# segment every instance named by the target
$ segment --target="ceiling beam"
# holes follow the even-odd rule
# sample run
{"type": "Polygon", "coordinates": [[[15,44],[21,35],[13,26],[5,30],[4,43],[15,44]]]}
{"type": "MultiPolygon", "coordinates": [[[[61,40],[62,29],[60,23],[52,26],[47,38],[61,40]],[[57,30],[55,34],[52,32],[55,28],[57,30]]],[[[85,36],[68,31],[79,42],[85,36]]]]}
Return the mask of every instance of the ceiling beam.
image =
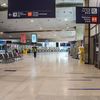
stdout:
{"type": "MultiPolygon", "coordinates": [[[[3,33],[15,33],[28,32],[55,32],[53,31],[57,32],[62,31],[64,30],[32,30],[34,31],[6,31],[3,33]]],[[[65,30],[66,31],[74,31],[72,30],[65,30]]]]}
{"type": "Polygon", "coordinates": [[[60,8],[61,7],[74,7],[79,6],[83,6],[83,3],[59,3],[55,5],[57,6],[56,7],[60,8]]]}
{"type": "MultiPolygon", "coordinates": [[[[65,7],[74,7],[79,6],[83,6],[83,3],[58,3],[57,5],[56,3],[56,8],[65,7]]],[[[8,6],[4,7],[0,5],[0,11],[7,11],[8,10],[8,6]]]]}

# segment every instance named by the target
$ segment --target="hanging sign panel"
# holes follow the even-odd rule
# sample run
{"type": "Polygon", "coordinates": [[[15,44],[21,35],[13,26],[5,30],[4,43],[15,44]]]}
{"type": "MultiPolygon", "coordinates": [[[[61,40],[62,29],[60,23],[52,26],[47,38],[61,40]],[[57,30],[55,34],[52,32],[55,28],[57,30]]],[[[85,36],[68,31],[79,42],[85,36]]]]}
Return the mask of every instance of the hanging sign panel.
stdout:
{"type": "Polygon", "coordinates": [[[55,18],[55,0],[8,0],[8,17],[9,19],[22,18],[55,18]]]}
{"type": "Polygon", "coordinates": [[[81,23],[86,24],[98,24],[99,22],[99,14],[100,16],[99,12],[100,8],[98,7],[76,7],[76,23],[78,23],[83,24],[81,23]]]}

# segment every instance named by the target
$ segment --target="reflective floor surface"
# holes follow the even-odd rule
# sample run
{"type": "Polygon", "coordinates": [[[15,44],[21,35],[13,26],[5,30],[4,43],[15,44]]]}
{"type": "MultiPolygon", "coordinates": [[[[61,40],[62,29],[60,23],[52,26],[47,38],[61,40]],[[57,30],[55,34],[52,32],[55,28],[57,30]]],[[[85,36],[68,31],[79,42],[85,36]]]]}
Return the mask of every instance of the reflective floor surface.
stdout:
{"type": "Polygon", "coordinates": [[[99,70],[92,65],[88,65],[80,64],[79,61],[70,57],[69,58],[67,53],[41,53],[39,54],[38,54],[36,59],[34,59],[33,55],[25,55],[22,60],[9,64],[0,64],[0,100],[100,100],[100,70],[99,70]]]}

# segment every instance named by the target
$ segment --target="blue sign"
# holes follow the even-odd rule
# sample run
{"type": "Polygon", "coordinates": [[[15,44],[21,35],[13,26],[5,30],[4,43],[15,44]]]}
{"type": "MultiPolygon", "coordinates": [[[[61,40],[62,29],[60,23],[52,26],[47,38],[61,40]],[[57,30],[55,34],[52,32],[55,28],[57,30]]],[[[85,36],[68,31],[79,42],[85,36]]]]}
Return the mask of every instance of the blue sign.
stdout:
{"type": "Polygon", "coordinates": [[[55,0],[8,0],[8,17],[9,19],[22,18],[55,18],[55,0]]]}
{"type": "Polygon", "coordinates": [[[32,34],[32,43],[36,43],[37,41],[37,35],[36,34],[32,34]]]}
{"type": "Polygon", "coordinates": [[[6,45],[6,41],[0,40],[0,44],[4,45],[5,43],[6,45]]]}
{"type": "Polygon", "coordinates": [[[90,24],[98,24],[99,22],[99,14],[100,16],[99,12],[100,14],[99,10],[100,8],[98,7],[76,7],[76,23],[80,23],[83,24],[81,23],[90,24]]]}

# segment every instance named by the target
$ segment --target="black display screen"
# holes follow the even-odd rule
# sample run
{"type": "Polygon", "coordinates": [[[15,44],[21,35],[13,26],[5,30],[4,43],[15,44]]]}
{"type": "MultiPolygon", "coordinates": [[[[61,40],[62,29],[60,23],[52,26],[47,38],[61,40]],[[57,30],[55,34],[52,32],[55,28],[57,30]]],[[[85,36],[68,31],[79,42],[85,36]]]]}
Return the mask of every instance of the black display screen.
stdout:
{"type": "Polygon", "coordinates": [[[8,0],[8,18],[55,18],[55,0],[8,0]]]}

